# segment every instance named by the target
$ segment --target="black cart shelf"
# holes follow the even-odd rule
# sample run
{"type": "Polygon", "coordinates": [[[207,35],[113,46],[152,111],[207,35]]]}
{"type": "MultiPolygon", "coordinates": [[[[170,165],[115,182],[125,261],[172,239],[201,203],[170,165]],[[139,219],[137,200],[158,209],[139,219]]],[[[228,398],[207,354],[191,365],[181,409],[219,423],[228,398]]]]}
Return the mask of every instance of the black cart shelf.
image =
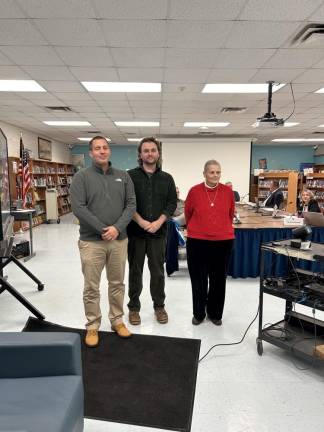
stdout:
{"type": "Polygon", "coordinates": [[[324,272],[314,272],[299,268],[298,264],[303,261],[312,261],[318,263],[318,268],[324,268],[324,244],[312,243],[310,250],[291,249],[289,240],[283,240],[275,243],[265,243],[261,245],[260,278],[259,305],[259,317],[258,336],[256,340],[258,355],[263,355],[263,340],[276,346],[289,351],[298,357],[315,362],[321,362],[324,366],[324,360],[318,357],[314,353],[315,346],[324,345],[324,321],[315,318],[316,310],[324,311],[324,272]],[[285,312],[282,320],[273,324],[263,327],[263,312],[264,294],[271,295],[285,300],[285,312]],[[265,274],[265,255],[270,254],[283,255],[287,257],[287,272],[285,276],[280,278],[265,274]],[[311,316],[294,311],[294,304],[301,304],[310,308],[311,316]]]}

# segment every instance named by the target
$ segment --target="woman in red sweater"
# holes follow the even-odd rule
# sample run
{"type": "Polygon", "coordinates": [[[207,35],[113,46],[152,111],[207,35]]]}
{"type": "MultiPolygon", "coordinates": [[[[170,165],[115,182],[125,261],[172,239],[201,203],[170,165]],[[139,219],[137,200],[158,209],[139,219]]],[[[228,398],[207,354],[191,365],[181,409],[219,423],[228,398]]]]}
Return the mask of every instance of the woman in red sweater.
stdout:
{"type": "Polygon", "coordinates": [[[191,188],[185,201],[185,215],[187,227],[187,259],[192,288],[193,306],[193,314],[192,323],[197,326],[205,319],[206,314],[215,325],[221,325],[225,298],[227,270],[234,240],[234,230],[232,224],[235,208],[233,193],[231,189],[219,182],[221,175],[221,165],[215,160],[210,160],[205,163],[203,174],[205,178],[204,182],[196,185],[191,188]]]}

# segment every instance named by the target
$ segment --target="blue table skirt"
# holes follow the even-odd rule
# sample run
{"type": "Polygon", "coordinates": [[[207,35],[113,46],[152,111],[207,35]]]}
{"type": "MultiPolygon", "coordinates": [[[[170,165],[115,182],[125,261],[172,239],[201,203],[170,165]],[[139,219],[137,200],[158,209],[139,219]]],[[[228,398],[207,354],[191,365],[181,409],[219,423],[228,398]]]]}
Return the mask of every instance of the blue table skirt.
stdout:
{"type": "MultiPolygon", "coordinates": [[[[235,228],[235,237],[234,248],[231,259],[228,274],[234,278],[258,277],[260,274],[260,247],[262,243],[292,238],[292,228],[271,228],[249,229],[235,228]]],[[[282,276],[286,274],[288,258],[283,256],[266,252],[265,257],[265,274],[269,275],[282,276]]],[[[324,243],[324,228],[312,227],[312,235],[311,240],[317,243],[324,243]]],[[[320,265],[305,261],[299,261],[298,267],[314,271],[320,271],[319,266],[320,265]]]]}

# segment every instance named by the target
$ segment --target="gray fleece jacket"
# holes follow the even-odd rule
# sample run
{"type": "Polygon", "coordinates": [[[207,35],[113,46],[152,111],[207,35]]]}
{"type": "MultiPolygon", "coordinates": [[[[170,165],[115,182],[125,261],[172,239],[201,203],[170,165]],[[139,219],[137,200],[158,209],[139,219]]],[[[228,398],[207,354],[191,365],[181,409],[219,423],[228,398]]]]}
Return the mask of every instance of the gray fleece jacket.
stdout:
{"type": "Polygon", "coordinates": [[[73,212],[80,222],[80,239],[86,241],[92,241],[101,240],[102,229],[112,225],[116,227],[119,232],[118,240],[127,238],[126,229],[136,210],[136,201],[133,183],[127,172],[115,168],[110,165],[108,170],[105,174],[101,168],[94,164],[91,167],[85,168],[76,173],[74,177],[70,188],[71,204],[73,212]]]}

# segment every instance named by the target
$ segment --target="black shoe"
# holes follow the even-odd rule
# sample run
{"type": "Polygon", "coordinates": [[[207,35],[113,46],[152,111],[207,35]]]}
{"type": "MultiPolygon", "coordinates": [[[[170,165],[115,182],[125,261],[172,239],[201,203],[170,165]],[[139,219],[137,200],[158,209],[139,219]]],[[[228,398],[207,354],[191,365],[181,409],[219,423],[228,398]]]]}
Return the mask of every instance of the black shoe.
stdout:
{"type": "Polygon", "coordinates": [[[200,325],[203,321],[203,319],[201,320],[196,319],[194,316],[192,319],[192,324],[195,325],[200,325]]]}
{"type": "Polygon", "coordinates": [[[220,318],[219,320],[215,319],[210,319],[210,320],[213,324],[217,326],[221,326],[222,325],[222,321],[220,318]]]}

